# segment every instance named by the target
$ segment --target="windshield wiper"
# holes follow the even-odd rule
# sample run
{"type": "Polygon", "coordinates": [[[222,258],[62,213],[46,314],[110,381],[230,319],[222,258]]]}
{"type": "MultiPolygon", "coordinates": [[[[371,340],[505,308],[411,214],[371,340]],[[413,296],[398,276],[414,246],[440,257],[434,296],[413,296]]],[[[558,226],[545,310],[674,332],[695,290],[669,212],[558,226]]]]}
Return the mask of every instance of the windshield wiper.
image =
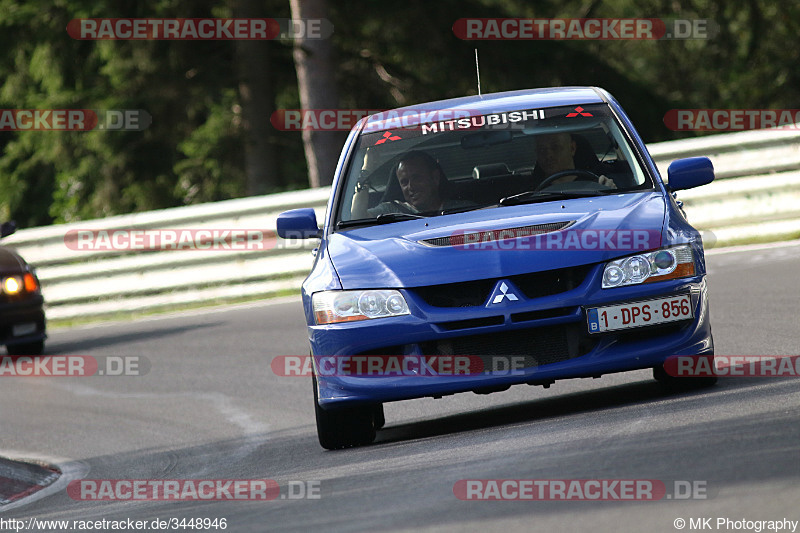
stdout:
{"type": "Polygon", "coordinates": [[[406,213],[386,213],[377,216],[376,220],[379,224],[416,219],[429,218],[425,215],[406,213]]]}
{"type": "Polygon", "coordinates": [[[607,189],[609,190],[575,191],[528,191],[502,198],[498,203],[504,206],[540,202],[563,199],[584,198],[616,193],[620,191],[616,189],[607,189]]]}
{"type": "Polygon", "coordinates": [[[448,209],[441,210],[436,214],[443,215],[462,213],[477,210],[486,209],[492,207],[496,207],[493,205],[473,205],[469,206],[465,206],[448,209]]]}
{"type": "Polygon", "coordinates": [[[339,221],[336,228],[340,229],[348,227],[373,225],[377,225],[409,220],[427,218],[427,216],[407,213],[383,213],[385,214],[378,215],[377,218],[367,218],[343,221],[339,221]]]}

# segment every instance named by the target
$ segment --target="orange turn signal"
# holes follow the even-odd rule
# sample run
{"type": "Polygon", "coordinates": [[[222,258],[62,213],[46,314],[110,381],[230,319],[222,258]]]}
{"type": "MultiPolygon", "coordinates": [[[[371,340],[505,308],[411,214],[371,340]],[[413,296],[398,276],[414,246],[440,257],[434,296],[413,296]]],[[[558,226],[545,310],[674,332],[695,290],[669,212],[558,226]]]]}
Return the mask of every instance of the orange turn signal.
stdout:
{"type": "Polygon", "coordinates": [[[25,290],[30,293],[38,291],[39,285],[38,281],[32,273],[26,273],[23,278],[25,290]]]}

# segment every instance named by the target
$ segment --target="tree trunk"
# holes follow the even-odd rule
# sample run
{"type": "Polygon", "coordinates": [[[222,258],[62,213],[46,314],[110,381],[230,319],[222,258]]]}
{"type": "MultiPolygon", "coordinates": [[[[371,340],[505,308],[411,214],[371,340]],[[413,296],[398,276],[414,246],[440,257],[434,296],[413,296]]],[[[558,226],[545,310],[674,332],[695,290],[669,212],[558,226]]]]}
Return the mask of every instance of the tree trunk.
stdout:
{"type": "MultiPolygon", "coordinates": [[[[301,107],[308,110],[338,109],[338,100],[334,66],[332,62],[332,48],[330,39],[309,38],[304,35],[295,39],[293,53],[297,76],[301,107]]],[[[302,135],[308,170],[310,187],[318,187],[331,184],[342,145],[342,135],[328,131],[303,130],[302,135]]],[[[290,0],[292,19],[327,19],[327,0],[290,0]]]]}
{"type": "MultiPolygon", "coordinates": [[[[269,75],[271,68],[269,57],[270,41],[246,40],[236,40],[236,56],[239,81],[239,93],[242,104],[242,126],[244,134],[245,151],[246,195],[263,195],[270,189],[281,185],[276,163],[275,149],[270,140],[271,133],[269,118],[274,106],[273,92],[269,75]]],[[[233,5],[233,16],[237,18],[259,18],[264,16],[262,3],[258,0],[234,0],[233,5]]]]}

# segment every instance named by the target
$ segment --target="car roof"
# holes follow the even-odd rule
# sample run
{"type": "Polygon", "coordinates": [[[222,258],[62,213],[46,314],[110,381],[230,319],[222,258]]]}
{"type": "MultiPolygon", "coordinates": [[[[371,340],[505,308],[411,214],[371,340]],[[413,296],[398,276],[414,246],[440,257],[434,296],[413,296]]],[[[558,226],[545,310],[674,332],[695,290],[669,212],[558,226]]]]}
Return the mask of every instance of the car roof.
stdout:
{"type": "Polygon", "coordinates": [[[420,113],[419,123],[442,120],[440,111],[457,111],[468,112],[470,116],[549,107],[599,103],[606,101],[606,92],[596,87],[554,87],[501,92],[470,96],[430,102],[395,109],[372,115],[368,117],[365,127],[368,131],[380,130],[384,122],[394,119],[399,115],[408,116],[420,113]],[[429,119],[425,118],[428,114],[433,116],[429,119]]]}

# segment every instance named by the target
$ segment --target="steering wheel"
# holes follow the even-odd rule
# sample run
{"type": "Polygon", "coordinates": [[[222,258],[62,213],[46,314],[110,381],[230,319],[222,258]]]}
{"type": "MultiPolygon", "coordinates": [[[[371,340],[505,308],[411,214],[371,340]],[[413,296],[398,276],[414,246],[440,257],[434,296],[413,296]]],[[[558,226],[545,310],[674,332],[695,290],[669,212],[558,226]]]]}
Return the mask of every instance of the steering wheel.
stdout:
{"type": "Polygon", "coordinates": [[[551,184],[558,179],[570,175],[580,175],[592,178],[595,182],[599,182],[600,176],[590,171],[581,169],[569,169],[554,173],[548,177],[537,186],[534,192],[538,192],[551,184]]]}

